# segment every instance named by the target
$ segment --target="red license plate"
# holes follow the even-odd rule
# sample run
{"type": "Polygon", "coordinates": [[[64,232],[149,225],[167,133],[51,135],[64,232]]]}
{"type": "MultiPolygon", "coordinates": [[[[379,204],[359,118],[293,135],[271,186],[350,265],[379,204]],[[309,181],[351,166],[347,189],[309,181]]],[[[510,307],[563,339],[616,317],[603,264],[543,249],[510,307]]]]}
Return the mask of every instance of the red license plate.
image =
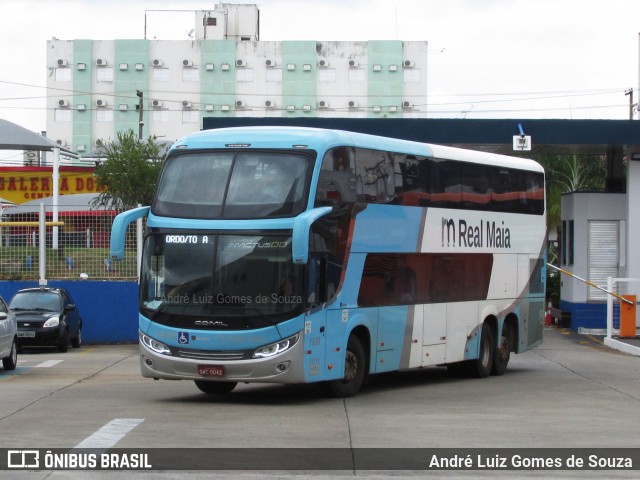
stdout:
{"type": "Polygon", "coordinates": [[[200,365],[198,365],[198,374],[202,376],[215,377],[224,377],[224,367],[222,366],[200,365]]]}

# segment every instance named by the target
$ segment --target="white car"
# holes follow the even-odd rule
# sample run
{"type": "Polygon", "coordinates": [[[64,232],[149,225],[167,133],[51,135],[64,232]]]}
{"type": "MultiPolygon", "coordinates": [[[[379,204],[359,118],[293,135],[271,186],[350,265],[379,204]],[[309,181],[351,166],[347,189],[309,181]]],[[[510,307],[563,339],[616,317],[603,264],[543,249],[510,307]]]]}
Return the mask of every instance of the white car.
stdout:
{"type": "Polygon", "coordinates": [[[4,300],[0,296],[0,359],[1,357],[4,370],[15,370],[17,363],[17,324],[15,316],[8,308],[8,307],[4,300]]]}

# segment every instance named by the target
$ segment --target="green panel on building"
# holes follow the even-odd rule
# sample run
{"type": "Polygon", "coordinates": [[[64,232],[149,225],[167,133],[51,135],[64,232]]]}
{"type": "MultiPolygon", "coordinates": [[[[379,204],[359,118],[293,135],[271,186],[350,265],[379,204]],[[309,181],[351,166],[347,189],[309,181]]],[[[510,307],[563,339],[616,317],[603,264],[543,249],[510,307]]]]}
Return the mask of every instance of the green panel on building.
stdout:
{"type": "Polygon", "coordinates": [[[368,41],[368,94],[370,107],[368,116],[378,118],[382,116],[401,116],[401,110],[403,86],[404,81],[402,64],[403,60],[403,41],[368,41]],[[397,107],[397,112],[389,111],[389,107],[397,107]]]}
{"type": "MultiPolygon", "coordinates": [[[[139,98],[136,91],[142,92],[144,100],[143,109],[143,121],[145,125],[149,125],[147,107],[149,100],[147,93],[149,82],[149,41],[142,39],[137,40],[115,40],[114,79],[114,97],[113,101],[114,119],[114,135],[121,131],[132,129],[138,136],[139,128],[139,98]]],[[[149,134],[143,130],[143,139],[149,134]]]]}
{"type": "Polygon", "coordinates": [[[313,41],[282,41],[282,101],[285,111],[282,115],[291,116],[297,116],[310,115],[315,109],[317,94],[317,43],[313,41]],[[289,105],[295,106],[295,111],[286,110],[289,105]]]}
{"type": "Polygon", "coordinates": [[[202,116],[234,116],[236,96],[236,42],[232,40],[206,40],[201,43],[200,75],[201,83],[200,103],[202,116]],[[206,111],[207,104],[213,106],[211,111],[206,111]],[[229,110],[222,110],[225,105],[229,110]]]}
{"type": "Polygon", "coordinates": [[[83,145],[86,152],[92,151],[93,147],[91,142],[93,114],[92,95],[91,97],[93,72],[92,45],[92,40],[73,40],[73,60],[74,62],[72,75],[73,83],[73,102],[70,106],[73,110],[72,117],[73,115],[72,149],[76,150],[79,145],[83,145]]]}

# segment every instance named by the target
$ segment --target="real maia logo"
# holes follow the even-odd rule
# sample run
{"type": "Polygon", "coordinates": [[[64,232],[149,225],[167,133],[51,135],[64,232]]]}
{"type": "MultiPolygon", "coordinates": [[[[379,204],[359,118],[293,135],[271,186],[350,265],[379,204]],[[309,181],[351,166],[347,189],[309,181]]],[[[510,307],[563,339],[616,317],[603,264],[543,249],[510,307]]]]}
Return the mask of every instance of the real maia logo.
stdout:
{"type": "Polygon", "coordinates": [[[511,240],[510,229],[504,225],[504,220],[498,224],[494,221],[490,221],[480,220],[479,224],[471,224],[463,219],[458,219],[458,223],[453,219],[442,217],[442,246],[451,246],[479,248],[511,248],[511,240]]]}

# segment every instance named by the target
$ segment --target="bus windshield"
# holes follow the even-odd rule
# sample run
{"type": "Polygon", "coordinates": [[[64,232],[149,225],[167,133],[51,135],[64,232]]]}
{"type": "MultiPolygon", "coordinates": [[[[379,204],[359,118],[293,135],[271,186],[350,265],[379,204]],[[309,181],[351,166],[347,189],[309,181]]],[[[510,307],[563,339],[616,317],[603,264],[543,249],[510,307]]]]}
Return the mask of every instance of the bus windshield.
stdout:
{"type": "Polygon", "coordinates": [[[162,216],[209,219],[224,218],[255,218],[295,216],[304,210],[309,177],[313,167],[312,157],[309,153],[270,151],[207,151],[201,152],[176,154],[168,158],[161,176],[152,208],[154,214],[162,216]]]}
{"type": "Polygon", "coordinates": [[[141,306],[149,312],[152,318],[157,314],[176,315],[258,317],[266,319],[290,317],[303,309],[302,282],[303,267],[293,264],[291,254],[291,236],[275,235],[232,235],[192,233],[153,233],[146,238],[141,279],[141,306]]]}

